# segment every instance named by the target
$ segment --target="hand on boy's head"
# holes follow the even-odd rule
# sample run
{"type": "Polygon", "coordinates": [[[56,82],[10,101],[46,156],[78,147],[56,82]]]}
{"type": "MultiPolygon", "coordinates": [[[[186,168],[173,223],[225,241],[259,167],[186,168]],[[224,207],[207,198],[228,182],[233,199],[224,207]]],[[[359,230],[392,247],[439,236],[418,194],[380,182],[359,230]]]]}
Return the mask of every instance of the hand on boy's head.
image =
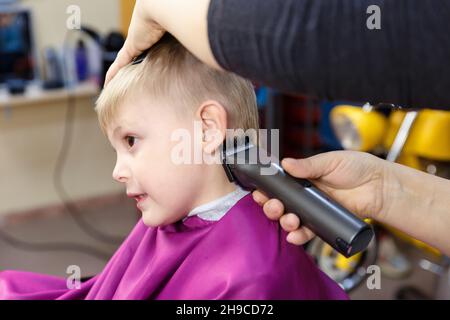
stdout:
{"type": "Polygon", "coordinates": [[[131,63],[134,58],[138,56],[146,50],[150,48],[161,39],[165,32],[165,29],[163,28],[155,21],[150,17],[145,1],[137,1],[134,10],[130,24],[127,38],[122,49],[120,50],[116,59],[107,72],[105,80],[105,86],[107,85],[120,69],[131,63]]]}

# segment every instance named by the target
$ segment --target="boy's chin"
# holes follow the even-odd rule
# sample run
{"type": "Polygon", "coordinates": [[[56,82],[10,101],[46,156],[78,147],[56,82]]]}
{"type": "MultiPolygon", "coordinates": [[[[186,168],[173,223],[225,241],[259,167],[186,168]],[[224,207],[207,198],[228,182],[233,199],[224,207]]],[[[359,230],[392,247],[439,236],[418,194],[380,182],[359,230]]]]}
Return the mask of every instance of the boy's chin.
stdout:
{"type": "Polygon", "coordinates": [[[142,211],[142,219],[144,224],[148,227],[155,227],[153,228],[166,226],[176,222],[180,219],[178,219],[172,218],[171,220],[168,214],[161,213],[149,212],[144,211],[143,213],[142,211]]]}

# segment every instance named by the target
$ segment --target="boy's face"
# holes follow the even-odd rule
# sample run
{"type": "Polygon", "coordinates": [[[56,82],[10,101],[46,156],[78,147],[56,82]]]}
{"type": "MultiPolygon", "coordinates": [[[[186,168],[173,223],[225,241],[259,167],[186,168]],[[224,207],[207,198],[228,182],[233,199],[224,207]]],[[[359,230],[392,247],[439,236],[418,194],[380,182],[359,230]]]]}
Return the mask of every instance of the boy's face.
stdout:
{"type": "Polygon", "coordinates": [[[113,173],[113,179],[125,184],[129,196],[143,193],[143,198],[136,200],[138,208],[142,211],[144,223],[148,226],[158,226],[173,223],[184,218],[193,207],[197,194],[205,189],[202,177],[202,165],[175,164],[171,159],[172,147],[180,142],[171,141],[171,135],[174,130],[184,127],[192,133],[192,125],[194,117],[181,120],[176,115],[176,107],[146,101],[145,99],[135,99],[120,106],[117,116],[108,129],[108,138],[117,154],[117,161],[113,173]]]}

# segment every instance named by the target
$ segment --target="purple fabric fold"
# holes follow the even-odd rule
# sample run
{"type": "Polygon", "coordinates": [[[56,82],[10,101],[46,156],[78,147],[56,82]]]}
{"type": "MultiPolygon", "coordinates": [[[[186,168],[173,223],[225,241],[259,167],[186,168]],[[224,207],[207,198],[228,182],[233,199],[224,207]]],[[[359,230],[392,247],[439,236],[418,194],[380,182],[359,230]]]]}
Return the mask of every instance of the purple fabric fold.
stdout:
{"type": "Polygon", "coordinates": [[[80,289],[68,289],[64,278],[27,272],[13,271],[0,271],[0,299],[98,299],[102,300],[117,299],[312,299],[347,299],[345,292],[332,280],[316,267],[311,257],[304,252],[303,248],[289,244],[285,239],[286,235],[277,222],[268,220],[259,205],[255,203],[250,193],[232,207],[220,221],[208,221],[195,216],[164,227],[149,228],[140,220],[107,264],[101,273],[81,285],[80,289]]]}

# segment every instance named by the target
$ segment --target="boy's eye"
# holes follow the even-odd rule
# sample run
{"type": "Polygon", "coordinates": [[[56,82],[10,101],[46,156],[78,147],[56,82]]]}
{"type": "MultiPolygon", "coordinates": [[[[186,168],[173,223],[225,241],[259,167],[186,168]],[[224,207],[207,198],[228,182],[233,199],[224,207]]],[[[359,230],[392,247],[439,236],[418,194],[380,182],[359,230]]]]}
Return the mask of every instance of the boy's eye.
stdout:
{"type": "Polygon", "coordinates": [[[132,136],[126,136],[125,139],[129,147],[133,147],[136,141],[136,138],[132,136]]]}

